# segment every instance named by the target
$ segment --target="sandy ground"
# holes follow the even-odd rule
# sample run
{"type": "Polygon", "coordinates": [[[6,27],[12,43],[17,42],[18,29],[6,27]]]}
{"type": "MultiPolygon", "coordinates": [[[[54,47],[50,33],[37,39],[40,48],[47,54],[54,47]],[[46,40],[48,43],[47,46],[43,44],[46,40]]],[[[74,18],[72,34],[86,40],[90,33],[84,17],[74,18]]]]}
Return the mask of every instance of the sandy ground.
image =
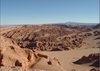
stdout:
{"type": "Polygon", "coordinates": [[[87,56],[92,53],[98,53],[99,52],[99,48],[93,48],[79,49],[81,48],[73,50],[68,51],[64,51],[50,52],[42,52],[40,53],[47,54],[50,58],[51,59],[57,58],[59,61],[61,65],[58,65],[57,63],[53,65],[49,66],[51,65],[48,65],[44,59],[40,60],[41,61],[37,63],[34,67],[34,68],[39,69],[43,69],[47,71],[56,71],[54,70],[61,71],[73,71],[75,69],[77,71],[88,71],[92,68],[94,67],[90,67],[87,65],[78,65],[71,63],[79,59],[83,56],[87,56]],[[58,68],[58,70],[56,69],[54,68],[58,68]]]}
{"type": "Polygon", "coordinates": [[[93,68],[94,67],[87,65],[89,64],[85,65],[78,65],[71,63],[75,61],[76,61],[82,57],[83,56],[87,56],[92,53],[99,53],[100,52],[100,48],[96,48],[98,47],[97,42],[100,41],[100,40],[93,40],[97,37],[99,36],[93,36],[93,35],[89,37],[84,40],[84,42],[87,44],[83,44],[81,48],[77,48],[73,50],[65,51],[48,52],[44,51],[46,52],[40,52],[40,53],[48,55],[50,58],[49,58],[51,61],[55,59],[54,58],[58,59],[58,61],[59,61],[61,65],[57,64],[57,63],[55,60],[52,65],[48,65],[46,61],[44,60],[46,59],[41,59],[34,67],[34,68],[39,69],[43,69],[47,71],[75,71],[73,70],[80,71],[91,71],[89,70],[93,68]]]}
{"type": "MultiPolygon", "coordinates": [[[[83,42],[87,43],[85,44],[80,48],[77,48],[73,50],[65,51],[55,51],[51,52],[43,51],[39,52],[41,51],[38,52],[46,55],[48,55],[49,58],[48,59],[42,58],[41,59],[41,60],[32,67],[30,71],[91,71],[89,70],[93,68],[93,67],[86,65],[78,65],[71,63],[79,59],[83,56],[87,56],[92,53],[99,53],[100,52],[100,48],[95,48],[99,45],[95,44],[99,41],[97,40],[93,40],[97,37],[94,36],[92,36],[88,38],[83,42]],[[47,62],[50,60],[52,63],[50,66],[47,62]]],[[[4,30],[5,29],[0,29],[0,34],[1,33],[4,33],[13,29],[14,28],[10,29],[6,30],[7,29],[4,30]],[[2,30],[4,31],[2,32],[1,32],[2,30]]],[[[20,71],[19,69],[15,70],[9,70],[11,69],[6,70],[8,69],[2,70],[0,68],[0,71],[20,71]]],[[[24,70],[21,70],[21,71],[25,71],[24,70]]],[[[26,71],[27,71],[29,70],[25,70],[26,71]]]]}

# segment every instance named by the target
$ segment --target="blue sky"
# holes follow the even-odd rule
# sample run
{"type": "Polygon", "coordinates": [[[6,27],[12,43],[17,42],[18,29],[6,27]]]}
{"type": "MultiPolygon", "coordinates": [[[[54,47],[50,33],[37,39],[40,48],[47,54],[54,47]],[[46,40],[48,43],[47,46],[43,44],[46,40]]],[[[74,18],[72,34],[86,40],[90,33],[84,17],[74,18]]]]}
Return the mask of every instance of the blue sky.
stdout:
{"type": "Polygon", "coordinates": [[[68,21],[75,22],[81,22],[94,23],[98,23],[99,21],[99,0],[0,0],[1,4],[1,10],[0,8],[1,15],[0,13],[1,17],[1,24],[6,25],[13,25],[18,24],[16,25],[23,24],[40,24],[53,23],[57,23],[70,22],[68,21]]]}

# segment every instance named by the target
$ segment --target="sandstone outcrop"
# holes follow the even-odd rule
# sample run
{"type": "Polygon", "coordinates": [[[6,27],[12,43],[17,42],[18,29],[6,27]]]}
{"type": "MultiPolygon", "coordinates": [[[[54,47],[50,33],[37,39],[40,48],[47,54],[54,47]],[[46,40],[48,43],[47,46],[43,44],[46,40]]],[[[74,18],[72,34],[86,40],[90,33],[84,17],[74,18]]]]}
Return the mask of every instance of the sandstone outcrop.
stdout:
{"type": "Polygon", "coordinates": [[[2,36],[0,36],[0,67],[3,66],[10,67],[17,66],[25,68],[29,68],[30,67],[36,63],[36,59],[35,54],[32,50],[25,48],[27,49],[23,49],[19,47],[16,43],[13,43],[15,42],[11,40],[2,36]]]}
{"type": "Polygon", "coordinates": [[[100,53],[96,53],[98,54],[90,54],[90,55],[86,57],[87,56],[84,56],[78,60],[72,63],[77,64],[85,64],[89,63],[89,66],[98,67],[100,67],[99,62],[100,64],[100,58],[99,60],[100,56],[100,53]]]}
{"type": "Polygon", "coordinates": [[[85,35],[81,35],[81,30],[73,29],[68,28],[60,26],[45,25],[43,26],[24,26],[17,28],[14,29],[8,32],[4,33],[3,32],[3,36],[8,37],[6,38],[10,38],[16,41],[16,42],[20,47],[25,48],[35,49],[45,51],[45,50],[49,51],[58,50],[67,50],[72,49],[77,47],[81,47],[83,43],[83,39],[87,36],[89,36],[92,34],[88,33],[85,35]],[[77,34],[72,34],[75,33],[77,34]]]}

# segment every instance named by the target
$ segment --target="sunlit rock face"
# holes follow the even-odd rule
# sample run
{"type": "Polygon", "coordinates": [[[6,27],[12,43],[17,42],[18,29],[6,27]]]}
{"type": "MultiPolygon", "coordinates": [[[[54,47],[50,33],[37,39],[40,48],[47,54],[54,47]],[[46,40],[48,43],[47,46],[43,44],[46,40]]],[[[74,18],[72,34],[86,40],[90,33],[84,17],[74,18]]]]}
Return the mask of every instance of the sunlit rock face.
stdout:
{"type": "Polygon", "coordinates": [[[18,46],[15,41],[9,39],[2,36],[0,36],[0,67],[3,66],[12,67],[13,66],[17,66],[25,68],[29,68],[30,67],[34,64],[35,64],[36,60],[36,56],[35,58],[33,51],[29,49],[23,49],[18,46]]]}
{"type": "Polygon", "coordinates": [[[3,36],[8,37],[6,38],[10,38],[14,40],[15,40],[18,45],[23,48],[28,48],[40,50],[45,51],[45,50],[47,51],[51,51],[55,49],[63,50],[67,50],[76,48],[77,47],[81,47],[84,39],[87,35],[88,36],[89,33],[87,34],[82,35],[81,32],[83,30],[78,30],[74,28],[67,27],[67,28],[63,26],[59,26],[55,25],[57,26],[49,25],[43,25],[41,26],[24,26],[16,28],[3,34],[3,36]]]}

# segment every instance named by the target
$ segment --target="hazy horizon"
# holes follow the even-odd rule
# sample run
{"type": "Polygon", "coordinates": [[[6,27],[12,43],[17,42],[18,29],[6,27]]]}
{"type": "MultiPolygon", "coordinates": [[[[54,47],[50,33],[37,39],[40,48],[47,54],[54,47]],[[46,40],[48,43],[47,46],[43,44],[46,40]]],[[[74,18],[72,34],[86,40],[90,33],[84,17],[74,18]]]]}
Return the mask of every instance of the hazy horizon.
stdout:
{"type": "Polygon", "coordinates": [[[99,23],[99,0],[0,0],[1,4],[1,25],[23,25],[27,24],[31,25],[42,24],[59,23],[74,22],[83,23],[87,23],[91,24],[95,23],[99,23]]]}
{"type": "Polygon", "coordinates": [[[92,23],[80,22],[61,22],[63,23],[59,22],[57,23],[45,23],[33,24],[1,24],[1,26],[16,26],[29,25],[46,25],[53,24],[57,24],[60,25],[58,24],[63,25],[95,25],[100,24],[100,23],[92,23]]]}

